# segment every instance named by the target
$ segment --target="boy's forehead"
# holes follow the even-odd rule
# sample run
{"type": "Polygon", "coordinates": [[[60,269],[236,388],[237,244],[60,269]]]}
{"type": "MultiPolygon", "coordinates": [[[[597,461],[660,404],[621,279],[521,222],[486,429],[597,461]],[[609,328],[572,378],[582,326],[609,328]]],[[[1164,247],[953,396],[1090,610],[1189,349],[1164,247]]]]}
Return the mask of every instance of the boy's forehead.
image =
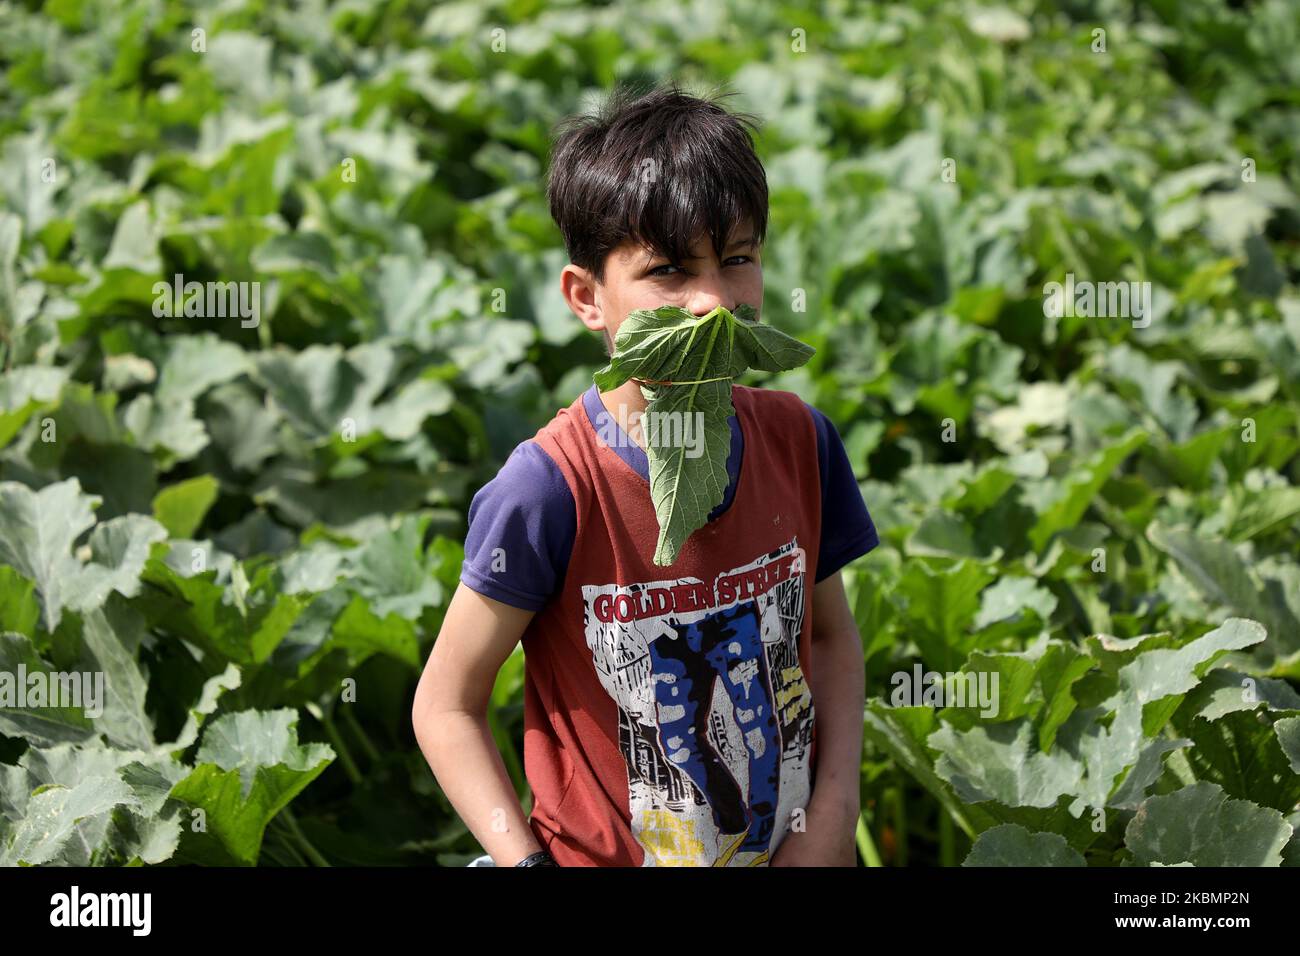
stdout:
{"type": "Polygon", "coordinates": [[[641,263],[663,253],[657,250],[648,243],[632,237],[625,239],[610,254],[620,266],[633,266],[641,263]]]}

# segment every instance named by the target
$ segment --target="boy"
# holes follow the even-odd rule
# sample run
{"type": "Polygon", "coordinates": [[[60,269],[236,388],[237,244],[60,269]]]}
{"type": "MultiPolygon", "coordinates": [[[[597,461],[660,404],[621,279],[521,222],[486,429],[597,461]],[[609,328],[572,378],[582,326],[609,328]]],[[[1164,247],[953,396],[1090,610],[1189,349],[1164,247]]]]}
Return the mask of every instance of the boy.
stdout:
{"type": "MultiPolygon", "coordinates": [[[[838,570],[879,543],[835,427],[794,393],[734,385],[726,496],[666,568],[652,564],[658,530],[648,482],[648,459],[637,423],[647,404],[635,379],[605,394],[593,386],[519,447],[472,501],[462,575],[416,692],[412,717],[419,743],[450,802],[497,865],[648,866],[854,865],[864,699],[862,645],[838,570]],[[535,803],[526,820],[487,724],[486,707],[499,668],[521,640],[525,655],[525,769],[535,803]]],[[[767,223],[767,181],[746,127],[757,124],[671,86],[638,96],[618,90],[597,115],[569,121],[554,144],[547,197],[571,259],[559,278],[567,304],[589,329],[603,333],[609,351],[621,322],[634,310],[674,304],[698,315],[762,301],[761,247],[767,223]]]]}

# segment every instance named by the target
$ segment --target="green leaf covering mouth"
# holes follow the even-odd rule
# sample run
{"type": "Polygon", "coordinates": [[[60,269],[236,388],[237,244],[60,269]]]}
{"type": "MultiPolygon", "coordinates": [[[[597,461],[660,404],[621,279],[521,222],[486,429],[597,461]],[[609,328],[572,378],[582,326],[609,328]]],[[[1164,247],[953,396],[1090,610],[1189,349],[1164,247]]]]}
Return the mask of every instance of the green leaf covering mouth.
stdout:
{"type": "Polygon", "coordinates": [[[648,403],[646,432],[651,496],[660,530],[654,557],[656,566],[672,565],[689,535],[706,523],[709,514],[723,500],[728,480],[726,462],[730,453],[731,435],[728,419],[735,412],[731,400],[732,381],[748,368],[778,372],[804,365],[816,351],[810,346],[758,321],[754,307],[740,304],[734,314],[721,306],[700,317],[674,305],[632,312],[619,328],[610,362],[594,374],[595,385],[604,393],[632,380],[638,383],[648,403]]]}

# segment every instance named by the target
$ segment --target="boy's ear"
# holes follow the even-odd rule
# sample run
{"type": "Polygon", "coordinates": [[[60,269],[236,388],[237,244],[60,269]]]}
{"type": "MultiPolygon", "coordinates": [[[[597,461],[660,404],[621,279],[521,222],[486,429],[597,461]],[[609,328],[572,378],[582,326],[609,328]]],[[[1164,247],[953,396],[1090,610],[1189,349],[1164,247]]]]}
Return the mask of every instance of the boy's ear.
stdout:
{"type": "Polygon", "coordinates": [[[597,295],[598,285],[593,274],[588,269],[572,264],[567,264],[562,271],[560,278],[561,292],[570,309],[584,324],[591,331],[605,331],[606,325],[597,295]]]}

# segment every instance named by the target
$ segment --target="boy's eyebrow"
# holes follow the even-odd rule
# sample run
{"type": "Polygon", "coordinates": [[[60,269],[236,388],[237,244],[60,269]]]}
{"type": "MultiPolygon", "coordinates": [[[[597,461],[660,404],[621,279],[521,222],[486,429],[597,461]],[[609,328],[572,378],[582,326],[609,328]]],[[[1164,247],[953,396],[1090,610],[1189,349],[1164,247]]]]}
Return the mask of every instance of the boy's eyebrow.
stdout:
{"type": "MultiPolygon", "coordinates": [[[[756,246],[756,241],[755,236],[751,235],[742,239],[734,239],[723,248],[726,249],[732,249],[737,247],[752,248],[756,246]]],[[[687,261],[702,258],[698,256],[685,256],[687,261]]]]}

